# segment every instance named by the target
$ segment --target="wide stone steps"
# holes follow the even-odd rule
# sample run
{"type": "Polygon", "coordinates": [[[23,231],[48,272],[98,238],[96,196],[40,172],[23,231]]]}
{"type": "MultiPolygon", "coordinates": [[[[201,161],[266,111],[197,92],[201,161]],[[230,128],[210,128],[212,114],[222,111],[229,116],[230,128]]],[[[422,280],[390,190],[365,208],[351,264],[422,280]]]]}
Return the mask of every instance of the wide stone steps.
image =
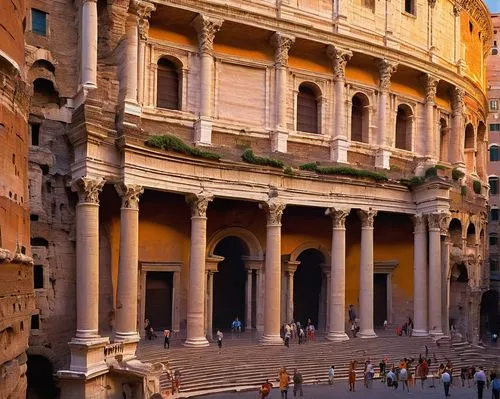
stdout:
{"type": "MultiPolygon", "coordinates": [[[[362,377],[363,361],[369,357],[377,367],[381,359],[386,355],[390,363],[398,364],[401,357],[418,357],[419,353],[424,354],[426,344],[432,357],[436,356],[438,362],[444,362],[446,358],[452,361],[456,375],[464,365],[477,365],[485,359],[478,359],[471,354],[471,361],[460,356],[460,349],[443,340],[437,345],[433,339],[427,338],[386,336],[368,340],[354,339],[340,343],[333,343],[326,341],[320,336],[316,341],[302,345],[292,342],[291,347],[277,346],[260,346],[253,337],[248,337],[243,334],[237,338],[225,340],[222,354],[218,354],[216,344],[212,343],[210,347],[193,349],[180,346],[181,340],[169,350],[164,350],[159,340],[140,344],[139,356],[143,361],[169,363],[169,368],[181,371],[182,393],[247,386],[258,386],[266,379],[275,380],[280,367],[285,366],[291,373],[295,367],[300,369],[306,383],[326,382],[329,365],[336,365],[336,379],[346,379],[349,361],[355,359],[359,361],[358,376],[362,377]]],[[[161,379],[162,389],[170,387],[165,374],[161,379]]],[[[432,371],[438,366],[433,364],[432,371]]]]}

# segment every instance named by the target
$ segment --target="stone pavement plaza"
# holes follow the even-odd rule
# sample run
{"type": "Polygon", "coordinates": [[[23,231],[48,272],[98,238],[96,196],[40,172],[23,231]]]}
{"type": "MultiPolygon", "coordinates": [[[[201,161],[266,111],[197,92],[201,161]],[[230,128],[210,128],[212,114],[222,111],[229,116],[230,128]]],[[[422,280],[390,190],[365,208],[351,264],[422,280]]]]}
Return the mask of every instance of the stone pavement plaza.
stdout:
{"type": "MultiPolygon", "coordinates": [[[[355,393],[347,391],[347,381],[338,381],[332,387],[324,384],[318,385],[305,385],[303,388],[304,394],[303,398],[312,399],[318,399],[329,398],[342,399],[346,398],[379,399],[404,398],[406,397],[417,398],[445,398],[444,391],[442,384],[437,384],[435,389],[426,387],[422,390],[419,385],[414,388],[410,388],[410,392],[402,391],[401,386],[395,391],[391,388],[387,387],[377,380],[373,382],[372,389],[365,389],[361,381],[357,381],[355,393]]],[[[467,385],[463,388],[459,385],[461,381],[457,380],[457,385],[450,388],[451,399],[470,399],[477,398],[477,392],[475,387],[468,388],[467,385]]],[[[258,394],[256,390],[244,392],[233,392],[203,396],[203,398],[209,399],[252,398],[258,398],[258,394]]],[[[277,399],[281,397],[280,392],[278,388],[274,388],[267,399],[277,399]]],[[[491,399],[491,390],[487,390],[483,392],[483,399],[491,399]]],[[[291,387],[288,392],[288,399],[293,398],[293,388],[291,387]]],[[[277,382],[273,382],[274,386],[277,386],[277,382]]]]}

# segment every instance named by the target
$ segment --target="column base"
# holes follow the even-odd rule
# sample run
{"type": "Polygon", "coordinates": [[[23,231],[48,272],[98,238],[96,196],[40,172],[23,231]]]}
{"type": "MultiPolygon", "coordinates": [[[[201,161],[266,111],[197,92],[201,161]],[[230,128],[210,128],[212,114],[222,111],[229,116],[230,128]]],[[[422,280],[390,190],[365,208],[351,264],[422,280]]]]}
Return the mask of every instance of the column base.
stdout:
{"type": "Polygon", "coordinates": [[[331,160],[335,162],[342,163],[348,163],[348,157],[347,157],[349,145],[347,138],[343,137],[339,137],[333,139],[331,147],[331,160]]]}
{"type": "Polygon", "coordinates": [[[344,332],[329,332],[326,337],[327,340],[330,341],[337,342],[349,340],[349,339],[348,335],[344,332]]]}
{"type": "Polygon", "coordinates": [[[210,345],[209,344],[208,340],[204,337],[201,337],[197,338],[187,338],[184,343],[183,345],[187,347],[207,347],[210,345]]]}
{"type": "Polygon", "coordinates": [[[377,336],[374,330],[367,330],[363,331],[360,331],[358,334],[359,337],[362,338],[376,338],[377,336]]]}
{"type": "Polygon", "coordinates": [[[434,331],[430,331],[429,334],[432,337],[436,337],[441,338],[439,337],[444,337],[445,335],[442,331],[432,330],[434,331]]]}
{"type": "Polygon", "coordinates": [[[116,332],[114,340],[114,343],[122,345],[123,349],[121,354],[124,361],[131,360],[136,358],[137,343],[139,342],[140,338],[137,332],[131,333],[120,333],[116,332]]]}
{"type": "Polygon", "coordinates": [[[109,343],[109,338],[105,337],[95,337],[97,338],[89,339],[73,338],[69,344],[71,355],[70,370],[63,370],[58,372],[62,375],[77,375],[85,379],[94,377],[108,372],[109,369],[106,363],[105,356],[105,348],[109,343]]]}
{"type": "Polygon", "coordinates": [[[208,146],[212,144],[211,142],[212,128],[212,121],[209,119],[200,117],[194,124],[194,141],[196,145],[204,145],[208,146]]]}
{"type": "Polygon", "coordinates": [[[282,345],[284,344],[283,340],[280,335],[263,335],[259,341],[260,344],[265,345],[282,345]]]}
{"type": "Polygon", "coordinates": [[[287,151],[287,144],[288,132],[284,131],[275,131],[271,132],[271,149],[273,152],[277,152],[286,153],[287,151]]]}
{"type": "Polygon", "coordinates": [[[427,330],[418,330],[414,329],[412,332],[412,336],[419,337],[425,337],[429,336],[429,331],[427,330]]]}
{"type": "Polygon", "coordinates": [[[380,148],[376,151],[375,166],[377,168],[386,169],[390,169],[390,157],[392,153],[388,149],[380,148]]]}

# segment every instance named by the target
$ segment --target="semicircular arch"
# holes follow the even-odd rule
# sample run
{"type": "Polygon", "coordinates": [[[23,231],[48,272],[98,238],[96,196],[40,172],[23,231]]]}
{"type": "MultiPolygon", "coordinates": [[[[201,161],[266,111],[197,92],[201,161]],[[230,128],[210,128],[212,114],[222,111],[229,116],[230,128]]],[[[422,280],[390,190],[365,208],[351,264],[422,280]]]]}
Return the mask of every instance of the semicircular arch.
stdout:
{"type": "Polygon", "coordinates": [[[331,258],[330,251],[324,246],[316,241],[308,241],[301,244],[292,251],[290,255],[290,261],[297,261],[297,260],[301,253],[309,249],[314,249],[320,252],[323,256],[325,263],[328,263],[331,258]]]}
{"type": "Polygon", "coordinates": [[[214,233],[210,238],[207,243],[207,257],[214,256],[214,252],[217,245],[222,240],[227,237],[236,237],[242,240],[246,246],[248,250],[248,255],[252,257],[263,258],[264,253],[261,245],[259,241],[255,235],[250,231],[244,228],[240,227],[229,227],[218,230],[214,233]]]}

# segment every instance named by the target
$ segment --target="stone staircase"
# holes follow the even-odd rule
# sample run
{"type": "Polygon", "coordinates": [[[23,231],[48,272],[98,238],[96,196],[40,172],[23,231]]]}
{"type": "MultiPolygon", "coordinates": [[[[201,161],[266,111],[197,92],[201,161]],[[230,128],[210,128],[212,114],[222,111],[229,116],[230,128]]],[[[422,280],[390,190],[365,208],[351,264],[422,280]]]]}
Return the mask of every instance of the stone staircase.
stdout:
{"type": "MultiPolygon", "coordinates": [[[[181,371],[181,397],[188,397],[210,392],[256,388],[267,379],[275,384],[279,368],[285,366],[291,374],[296,367],[301,371],[305,384],[326,383],[329,366],[335,365],[336,380],[347,379],[348,365],[350,360],[358,360],[358,378],[362,378],[363,364],[368,357],[377,367],[381,359],[386,355],[390,363],[398,364],[402,357],[412,357],[417,359],[420,353],[425,354],[425,344],[429,349],[429,356],[438,361],[431,364],[431,372],[435,372],[439,363],[449,359],[454,367],[454,374],[459,375],[461,367],[470,365],[490,367],[499,357],[495,355],[487,356],[481,350],[466,343],[451,343],[448,337],[436,341],[429,337],[397,337],[391,332],[380,331],[377,339],[362,339],[358,338],[339,343],[328,342],[322,335],[316,336],[316,341],[301,345],[292,341],[290,347],[280,346],[259,346],[255,334],[225,334],[223,352],[219,355],[215,341],[210,347],[196,349],[183,347],[181,337],[174,339],[170,349],[163,349],[163,341],[160,337],[152,341],[142,341],[139,346],[138,355],[142,361],[168,363],[169,369],[181,371]]],[[[160,380],[163,391],[171,386],[165,373],[160,380]]]]}

